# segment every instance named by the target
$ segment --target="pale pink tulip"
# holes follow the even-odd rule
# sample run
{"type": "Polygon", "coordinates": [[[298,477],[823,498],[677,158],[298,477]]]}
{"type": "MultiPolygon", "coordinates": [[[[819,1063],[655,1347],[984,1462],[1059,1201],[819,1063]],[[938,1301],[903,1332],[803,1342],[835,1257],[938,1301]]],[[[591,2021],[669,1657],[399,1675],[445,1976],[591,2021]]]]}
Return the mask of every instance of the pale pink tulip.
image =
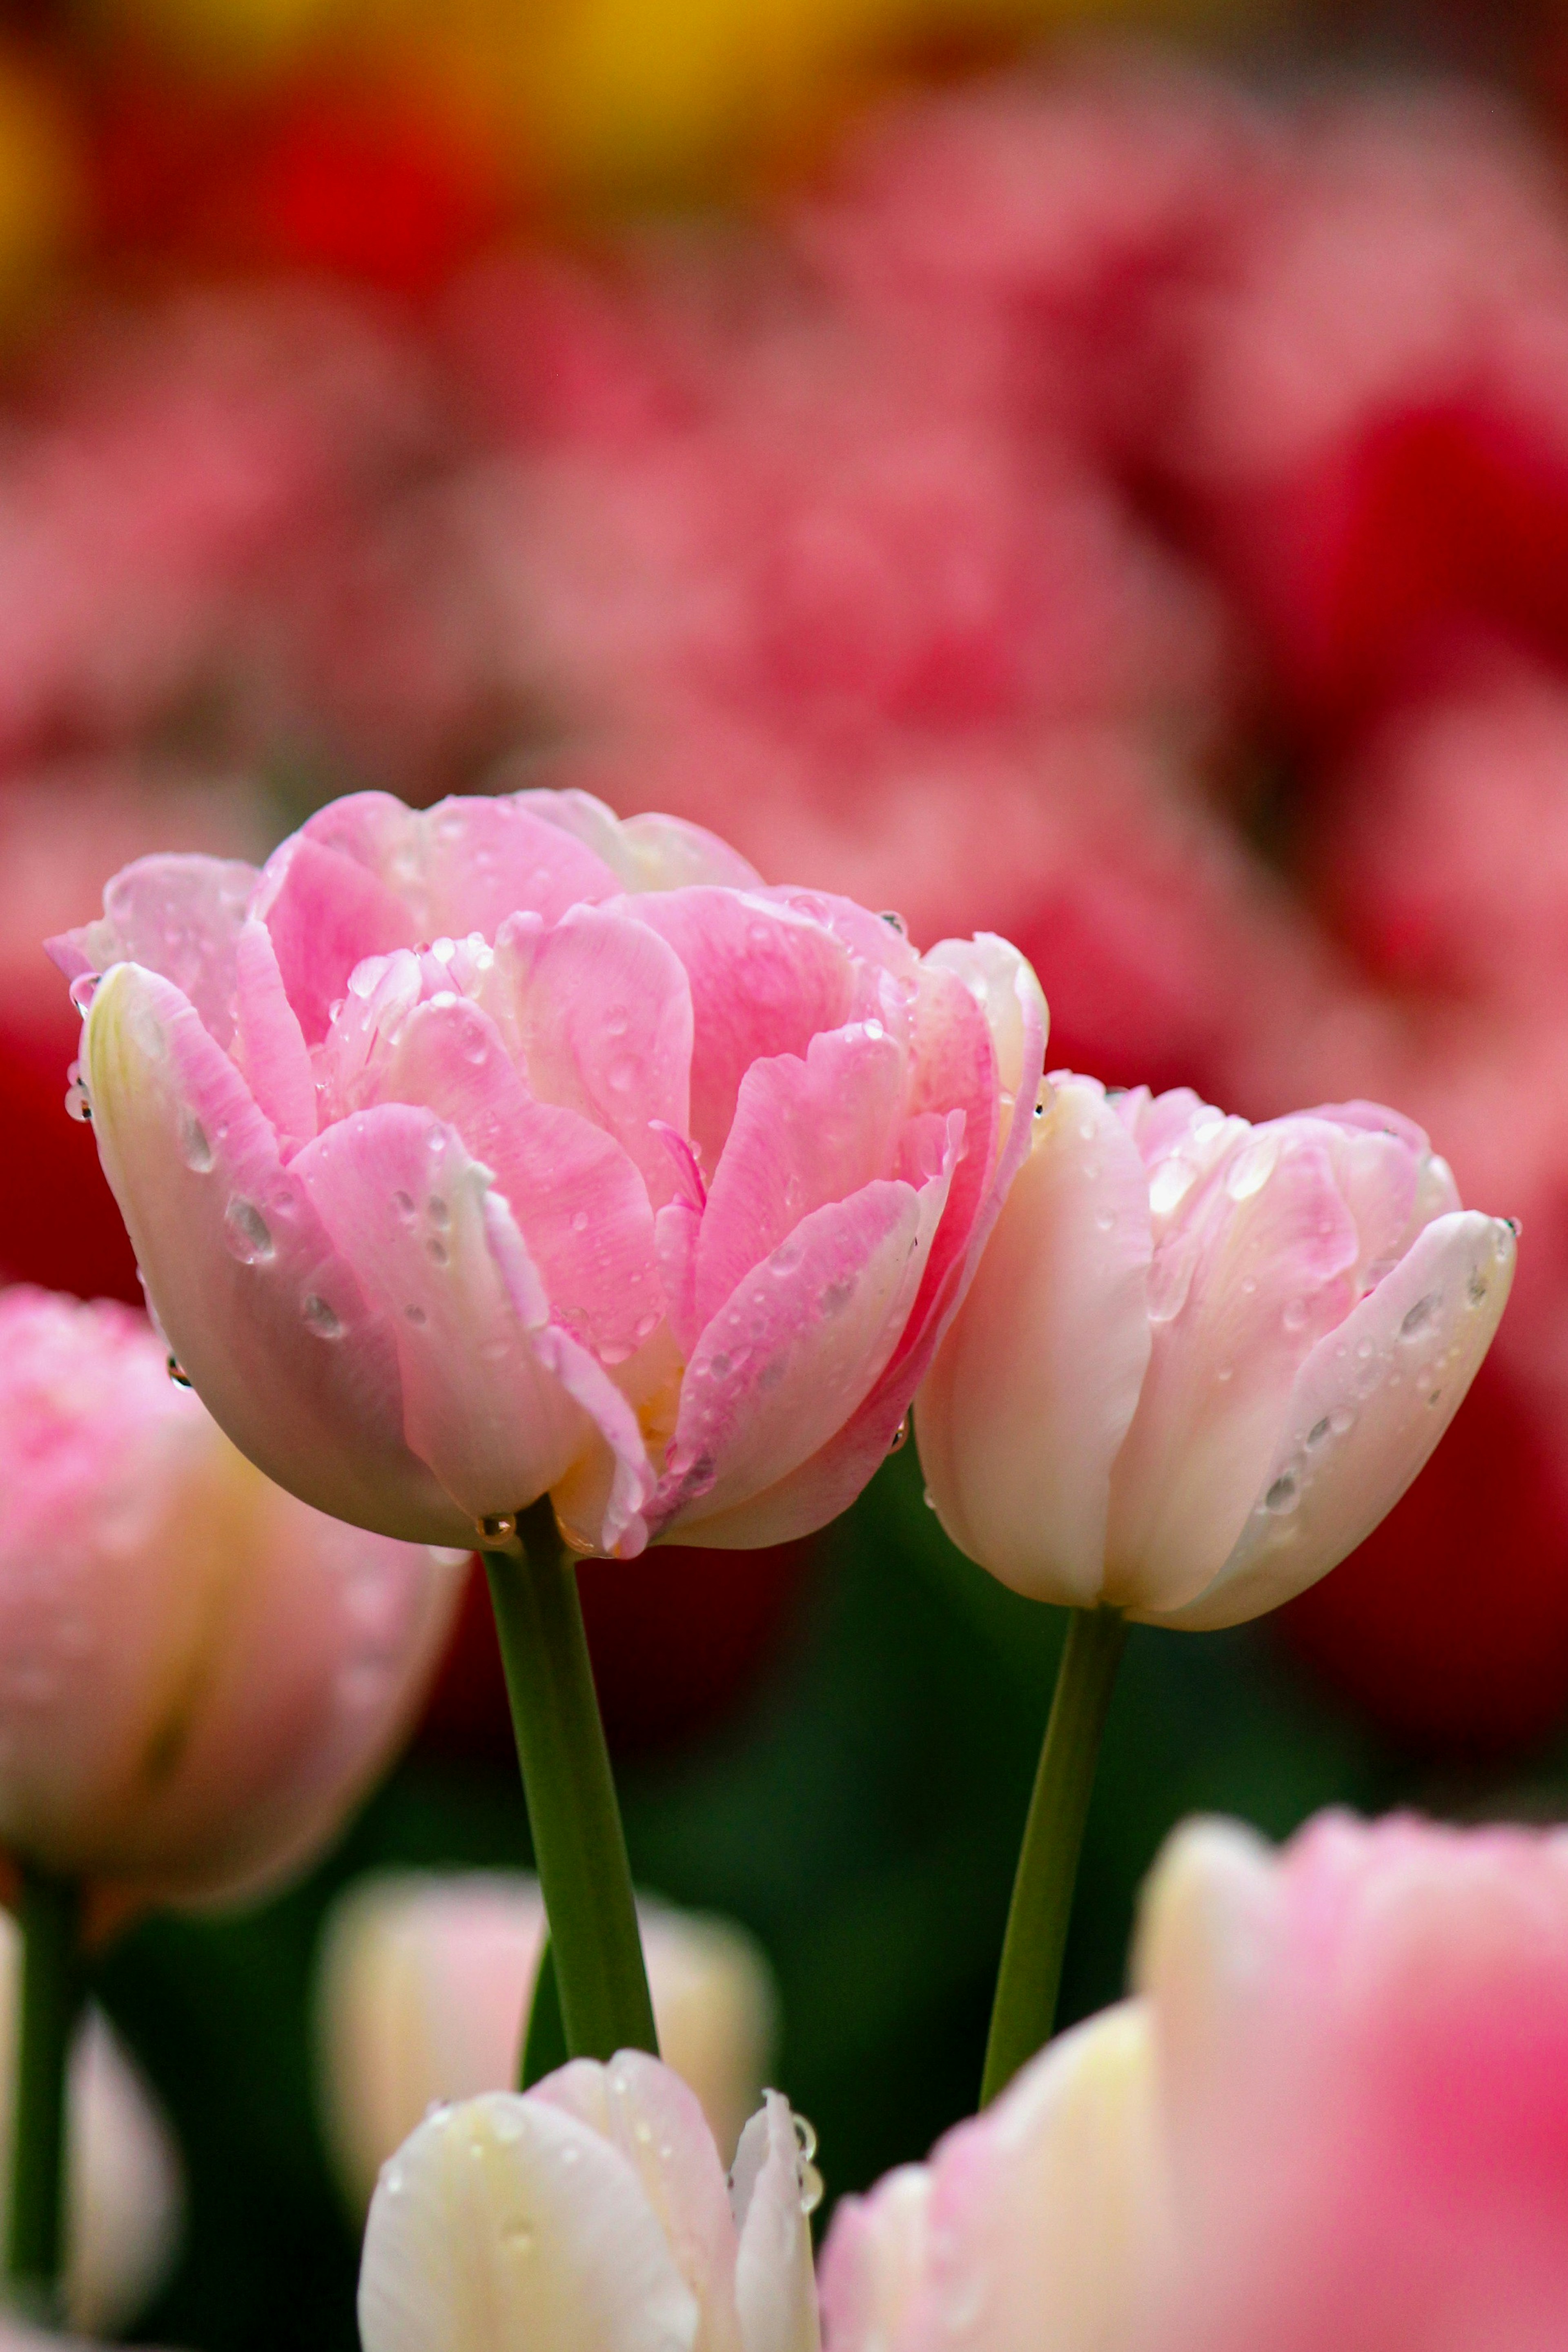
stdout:
{"type": "Polygon", "coordinates": [[[817,2325],[808,2218],[820,2194],[809,2131],[773,2091],[745,2128],[729,2183],[695,2097],[670,2070],[639,2053],[622,2052],[607,2065],[577,2060],[524,2095],[495,2092],[432,2114],[384,2168],[370,2210],[360,2280],[359,2320],[366,2352],[816,2352],[817,2325]]]}
{"type": "Polygon", "coordinates": [[[191,1379],[236,1443],[269,1475],[322,1509],[386,1533],[449,1543],[548,1493],[579,1548],[634,1555],[657,1534],[725,1546],[773,1543],[821,1526],[855,1496],[893,1440],[1026,1143],[1042,1056],[1044,1003],[1023,959],[991,937],[917,954],[898,928],[840,898],[763,886],[716,837],[658,815],[621,822],[583,793],[450,800],[422,815],[373,793],[321,811],[258,872],[205,859],[142,860],[110,886],[103,920],[53,944],[89,1006],[81,1061],[100,1146],[162,1324],[191,1379]]]}
{"type": "Polygon", "coordinates": [[[1095,1081],[1058,1074],[1037,1123],[1034,1148],[917,1405],[917,1434],[933,1502],[955,1543],[1005,1581],[1035,1597],[1079,1607],[1110,1604],[1141,1620],[1198,1629],[1233,1624],[1271,1608],[1333,1568],[1387,1512],[1421,1468],[1457,1409],[1494,1333],[1512,1281],[1516,1235],[1508,1223],[1460,1208],[1451,1175],[1420,1130],[1395,1113],[1363,1102],[1328,1107],[1251,1127],[1182,1092],[1110,1096],[1095,1081]]]}
{"type": "Polygon", "coordinates": [[[196,1398],[169,1380],[163,1344],[132,1309],[19,1288],[0,1295],[0,1845],[16,1858],[139,1901],[203,1902],[271,1884],[325,1842],[382,1764],[416,1708],[455,1605],[461,1559],[345,1528],[272,1486],[236,1452],[196,1398]]]}
{"type": "MultiPolygon", "coordinates": [[[[382,2165],[435,2103],[459,2100],[515,2084],[522,2032],[546,1925],[538,1880],[512,1873],[442,1874],[401,1871],[378,1874],[354,1884],[335,1906],[324,1929],[316,2003],[323,2119],[339,2175],[350,2198],[363,2209],[382,2165]]],[[[730,2155],[758,2102],[775,2036],[776,2001],[768,1962],[750,1937],[731,1922],[639,1899],[638,1916],[661,2054],[698,2097],[721,2156],[730,2155]]]]}
{"type": "Polygon", "coordinates": [[[1511,1829],[1458,1832],[1400,1818],[1369,1825],[1331,1813],[1311,1823],[1279,1855],[1237,1823],[1194,1822],[1174,1834],[1145,1894],[1135,1971],[1140,1994],[1048,2045],[989,2110],[837,2213],[821,2267],[826,2352],[1560,2352],[1568,2281],[1568,1835],[1511,1829]]]}

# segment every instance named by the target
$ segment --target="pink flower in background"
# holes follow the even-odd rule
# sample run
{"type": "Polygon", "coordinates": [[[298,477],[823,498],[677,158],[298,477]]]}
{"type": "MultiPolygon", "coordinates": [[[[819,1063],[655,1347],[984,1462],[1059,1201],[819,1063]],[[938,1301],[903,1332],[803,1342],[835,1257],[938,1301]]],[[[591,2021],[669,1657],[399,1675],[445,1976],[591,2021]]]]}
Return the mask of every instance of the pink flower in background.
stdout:
{"type": "Polygon", "coordinates": [[[1199,1822],[1176,1832],[1146,1889],[1134,1971],[1139,1994],[1049,2044],[988,2111],[836,2213],[820,2272],[827,2352],[1545,2352],[1561,2344],[1568,2267],[1568,1839],[1518,1829],[1457,1832],[1399,1818],[1366,1826],[1333,1813],[1318,1818],[1277,1855],[1238,1824],[1199,1822]]]}
{"type": "Polygon", "coordinates": [[[917,1401],[917,1434],[932,1502],[957,1545],[1019,1591],[1083,1609],[1109,1603],[1142,1620],[1196,1629],[1235,1624],[1277,1605],[1331,1569],[1385,1514],[1421,1468],[1461,1402],[1496,1329],[1513,1279],[1515,1234],[1503,1221],[1461,1209],[1451,1174],[1412,1123],[1372,1103],[1331,1106],[1251,1127],[1182,1091],[1108,1096],[1097,1081],[1058,1074],[987,1254],[917,1401]]]}
{"type": "Polygon", "coordinates": [[[131,1309],[15,1287],[0,1296],[0,1844],[41,1870],[79,1876],[131,1902],[207,1903],[269,1885],[318,1852],[383,1765],[416,1714],[451,1615],[460,1559],[343,1528],[269,1485],[233,1448],[195,1397],[169,1380],[163,1343],[131,1309]]]}
{"type": "Polygon", "coordinates": [[[895,1436],[1023,1152],[1043,1054],[1044,1003],[1023,959],[994,938],[916,953],[897,926],[824,894],[763,887],[722,842],[664,817],[618,822],[587,795],[537,793],[445,803],[423,816],[380,794],[333,803],[255,870],[205,859],[143,860],[110,885],[103,919],[54,945],[88,1006],[81,1066],[99,1143],[162,1324],[192,1381],[245,1453],[317,1507],[384,1531],[450,1542],[549,1492],[576,1543],[628,1556],[668,1528],[714,1545],[773,1543],[824,1524],[858,1494],[895,1436]]]}
{"type": "Polygon", "coordinates": [[[697,2099],[672,2071],[639,2053],[624,2051],[607,2065],[582,2059],[552,2074],[525,2096],[496,2092],[434,2111],[384,2168],[366,2225],[358,2314],[364,2352],[490,2352],[516,2343],[544,2352],[693,2352],[696,2347],[733,2347],[733,2352],[817,2352],[817,2318],[808,2219],[822,2189],[810,2160],[811,2134],[775,2091],[744,2128],[729,2182],[697,2099]]]}

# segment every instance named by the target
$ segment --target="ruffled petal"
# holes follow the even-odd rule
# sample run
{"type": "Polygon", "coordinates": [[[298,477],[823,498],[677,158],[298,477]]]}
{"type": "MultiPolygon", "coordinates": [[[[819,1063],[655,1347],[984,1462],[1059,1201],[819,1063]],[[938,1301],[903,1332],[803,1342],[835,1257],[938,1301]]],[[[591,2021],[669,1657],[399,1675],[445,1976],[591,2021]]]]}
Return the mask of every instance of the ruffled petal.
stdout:
{"type": "Polygon", "coordinates": [[[763,895],[693,887],[649,896],[637,903],[637,918],[669,943],[686,971],[691,992],[694,1028],[689,1130],[710,1176],[717,1169],[744,1074],[756,1060],[786,1053],[804,1056],[813,1035],[842,1026],[856,1009],[857,972],[842,944],[821,923],[772,904],[763,895]]]}
{"type": "Polygon", "coordinates": [[[808,2213],[815,2200],[804,2192],[805,2164],[789,2103],[779,2092],[768,2091],[763,2107],[742,2131],[731,2175],[731,2194],[739,2236],[735,2291],[742,2352],[817,2352],[819,2332],[808,2213]]]}
{"type": "Polygon", "coordinates": [[[297,1155],[290,1171],[354,1270],[363,1289],[395,1330],[407,1442],[472,1524],[480,1517],[514,1512],[543,1495],[595,1442],[590,1417],[541,1360],[534,1334],[544,1329],[547,1303],[542,1284],[525,1304],[536,1323],[521,1315],[490,1242],[489,1173],[472,1158],[455,1131],[426,1108],[388,1103],[341,1121],[297,1155]]]}
{"type": "Polygon", "coordinates": [[[286,993],[268,930],[258,919],[247,921],[237,939],[236,960],[236,1009],[233,1058],[245,1076],[258,1105],[273,1128],[285,1158],[317,1133],[318,1109],[314,1072],[300,1024],[286,993]]]}
{"type": "Polygon", "coordinates": [[[1151,1353],[1147,1283],[1152,1246],[1145,1173],[1137,1150],[1094,1080],[1058,1078],[1036,1129],[1034,1150],[1015,1184],[966,1298],[918,1396],[914,1412],[922,1467],[942,1523],[959,1548],[1019,1591],[1052,1601],[1089,1608],[1100,1600],[1112,1465],[1132,1421],[1151,1353]]]}
{"type": "Polygon", "coordinates": [[[175,982],[219,1045],[227,1047],[233,1034],[236,945],[261,877],[248,864],[203,856],[156,855],[135,861],[115,876],[104,892],[104,912],[100,919],[47,941],[47,951],[68,980],[106,971],[117,963],[134,962],[175,982]]]}
{"type": "Polygon", "coordinates": [[[394,1336],[279,1155],[276,1138],[239,1075],[175,986],[135,965],[117,966],[98,989],[84,1031],[83,1059],[100,1150],[163,1329],[204,1402],[237,1445],[267,1474],[321,1510],[384,1533],[438,1543],[466,1540],[467,1525],[404,1439],[402,1391],[394,1336]]]}
{"type": "Polygon", "coordinates": [[[682,964],[666,941],[646,925],[615,910],[585,908],[575,908],[554,928],[503,927],[499,944],[502,960],[515,965],[520,1047],[531,1092],[539,1100],[577,1112],[613,1135],[639,1170],[656,1207],[671,1198],[678,1171],[656,1122],[683,1138],[689,1126],[693,1024],[690,991],[682,964]]]}
{"type": "Polygon", "coordinates": [[[383,2169],[366,2225],[357,2312],[364,2352],[499,2352],[514,2346],[531,2352],[695,2352],[700,2315],[635,2172],[625,2157],[580,2119],[546,2103],[505,2093],[493,2093],[432,2115],[383,2169]]]}
{"type": "Polygon", "coordinates": [[[701,2315],[696,2352],[739,2352],[739,2331],[735,2305],[737,2240],[724,2172],[697,2096],[670,2068],[640,2052],[623,2051],[607,2065],[585,2059],[574,2062],[540,2083],[531,2096],[576,2116],[620,2152],[636,2173],[682,2276],[697,2300],[701,2315]]]}
{"type": "Polygon", "coordinates": [[[844,1433],[894,1352],[916,1296],[952,1176],[950,1165],[918,1192],[904,1182],[878,1180],[849,1199],[816,1211],[740,1285],[704,1331],[686,1371],[675,1438],[648,1522],[656,1533],[679,1520],[682,1541],[745,1547],[774,1542],[824,1525],[847,1500],[846,1479],[865,1480],[872,1467],[843,1446],[844,1433]]]}
{"type": "Polygon", "coordinates": [[[755,1062],[742,1080],[731,1130],[709,1192],[697,1253],[695,1313],[705,1326],[743,1278],[807,1216],[830,1202],[844,1200],[896,1169],[905,1086],[905,1055],[878,1021],[818,1034],[809,1042],[804,1058],[787,1055],[755,1062]]]}
{"type": "Polygon", "coordinates": [[[365,959],[415,945],[420,935],[409,908],[372,869],[306,832],[285,843],[270,862],[255,902],[255,912],[267,923],[285,988],[309,1045],[325,1038],[336,1006],[344,996],[352,972],[365,959]]]}
{"type": "Polygon", "coordinates": [[[584,791],[534,788],[519,793],[514,798],[535,814],[571,834],[591,849],[616,877],[622,889],[638,894],[709,884],[744,889],[759,887],[761,878],[748,861],[714,833],[684,819],[651,813],[619,819],[606,804],[584,791]]]}
{"type": "Polygon", "coordinates": [[[1318,1342],[1295,1377],[1279,1438],[1240,1537],[1212,1583],[1184,1608],[1148,1613],[1158,1622],[1201,1629],[1235,1624],[1279,1604],[1337,1564],[1381,1521],[1423,1467],[1464,1397],[1494,1335],[1510,1288],[1517,1257],[1512,1228],[1473,1211],[1443,1215],[1418,1235],[1405,1257],[1331,1334],[1318,1342]]]}
{"type": "Polygon", "coordinates": [[[456,1129],[475,1159],[483,1162],[505,1197],[548,1293],[552,1312],[607,1361],[624,1360],[656,1330],[663,1312],[652,1209],[638,1171],[616,1139],[579,1113],[535,1100],[521,1081],[490,1019],[478,1005],[450,994],[418,1004],[403,1021],[376,1070],[379,1098],[426,1107],[456,1129]]]}

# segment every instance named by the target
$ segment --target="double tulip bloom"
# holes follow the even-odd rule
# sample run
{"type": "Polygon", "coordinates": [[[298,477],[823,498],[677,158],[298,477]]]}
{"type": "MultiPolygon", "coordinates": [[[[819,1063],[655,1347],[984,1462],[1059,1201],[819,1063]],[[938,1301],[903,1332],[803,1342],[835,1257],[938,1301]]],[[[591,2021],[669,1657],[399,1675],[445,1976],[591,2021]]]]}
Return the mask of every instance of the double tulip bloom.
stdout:
{"type": "Polygon", "coordinates": [[[1451,1174],[1418,1129],[1394,1111],[1359,1102],[1307,1111],[1252,1127],[1185,1092],[1110,1094],[1093,1079],[1058,1075],[1036,1120],[1034,1145],[916,1408],[921,1462],[942,1522],[961,1549],[1023,1593],[1083,1609],[1107,1603],[1144,1621],[1187,1628],[1226,1627],[1272,1608],[1332,1568],[1382,1519],[1425,1463],[1461,1401],[1495,1331],[1512,1282],[1516,1234],[1508,1223],[1461,1208],[1451,1174]]]}
{"type": "Polygon", "coordinates": [[[898,926],[840,898],[770,887],[711,835],[657,816],[620,822],[584,794],[528,792],[415,811],[371,793],[321,810],[261,870],[201,857],[144,859],[110,886],[103,919],[53,944],[86,1012],[80,1076],[103,1159],[168,1341],[219,1422],[250,1459],[310,1503],[361,1526],[436,1543],[464,1542],[548,1492],[578,1548],[632,1556],[660,1534],[720,1545],[772,1543],[821,1526],[853,1498],[894,1439],[1026,1143],[1043,1056],[1044,1004],[1026,963],[990,938],[917,954],[898,926]]]}
{"type": "Polygon", "coordinates": [[[1562,2342],[1568,2295],[1568,1838],[1508,1828],[1461,1832],[1400,1819],[1367,1825],[1328,1814],[1276,1853],[1235,1824],[1197,1823],[1176,1832],[1146,1892],[1134,1973],[1139,1993],[1045,2050],[985,2114],[951,2133],[926,2165],[906,2167],[837,2210],[821,2270],[826,2352],[1543,2352],[1562,2342]]]}
{"type": "Polygon", "coordinates": [[[389,1756],[416,1710],[450,1622],[462,1559],[338,1525],[265,1480],[232,1446],[195,1396],[169,1379],[164,1348],[140,1314],[19,1287],[0,1295],[0,1851],[54,1875],[79,1879],[118,1906],[232,1898],[270,1884],[321,1846],[389,1756]]]}

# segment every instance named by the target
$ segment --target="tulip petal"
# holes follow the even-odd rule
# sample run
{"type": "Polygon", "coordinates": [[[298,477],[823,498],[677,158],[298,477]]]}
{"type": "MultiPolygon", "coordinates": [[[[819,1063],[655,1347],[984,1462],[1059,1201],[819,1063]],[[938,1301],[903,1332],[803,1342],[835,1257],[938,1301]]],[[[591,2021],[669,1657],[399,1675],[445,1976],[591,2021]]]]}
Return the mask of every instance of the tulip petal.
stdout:
{"type": "Polygon", "coordinates": [[[710,1176],[718,1167],[744,1074],[756,1060],[786,1053],[804,1056],[813,1035],[842,1026],[854,1012],[856,971],[842,944],[822,924],[770,903],[765,896],[693,887],[649,896],[637,903],[637,917],[669,943],[687,972],[691,992],[694,1028],[689,1131],[710,1176]]]}
{"type": "Polygon", "coordinates": [[[757,887],[761,878],[750,863],[716,835],[688,820],[652,813],[619,819],[606,804],[584,791],[534,788],[514,795],[531,812],[575,836],[609,867],[624,890],[639,894],[707,884],[746,889],[757,887]]]}
{"type": "Polygon", "coordinates": [[[328,1033],[335,1005],[343,997],[352,973],[364,959],[415,946],[419,935],[413,917],[394,890],[359,862],[305,833],[295,835],[270,862],[255,902],[255,913],[267,922],[285,988],[308,1045],[319,1045],[328,1033]]]}
{"type": "Polygon", "coordinates": [[[632,2167],[622,2154],[581,2120],[543,2102],[492,2092],[427,2118],[383,2170],[367,2222],[359,2292],[359,2322],[364,2352],[495,2352],[514,2346],[531,2352],[694,2352],[700,2315],[632,2167]]]}
{"type": "Polygon", "coordinates": [[[490,1242],[489,1172],[469,1155],[457,1133],[426,1108],[389,1102],[341,1121],[298,1154],[290,1171],[395,1333],[407,1441],[471,1522],[525,1507],[562,1478],[594,1442],[591,1419],[542,1360],[534,1336],[547,1312],[542,1284],[532,1301],[533,1328],[519,1312],[490,1242]]]}
{"type": "Polygon", "coordinates": [[[903,2336],[899,2352],[1131,2352],[1165,2218],[1161,2189],[1152,2021],[1146,2002],[1124,2000],[1063,2035],[1031,2063],[992,2109],[950,2134],[931,2158],[928,2274],[903,2336]]]}
{"type": "Polygon", "coordinates": [[[669,2067],[639,2052],[623,2051],[607,2065],[586,2060],[574,2062],[539,2083],[531,2096],[575,2116],[619,2151],[636,2173],[681,2274],[702,2313],[697,2352],[735,2352],[740,2340],[735,2306],[736,2232],[724,2174],[698,2097],[669,2067]]]}
{"type": "Polygon", "coordinates": [[[285,1157],[317,1133],[317,1097],[314,1074],[300,1026],[286,993],[268,930],[258,919],[246,922],[237,940],[234,1055],[262,1113],[271,1124],[285,1157]]]}
{"type": "MultiPolygon", "coordinates": [[[[687,1368],[675,1436],[648,1522],[656,1532],[679,1513],[683,1540],[734,1541],[734,1533],[699,1535],[698,1529],[740,1504],[752,1505],[819,1451],[851,1415],[891,1356],[918,1288],[931,1239],[922,1227],[922,1195],[904,1182],[878,1180],[844,1202],[829,1203],[806,1217],[771,1256],[749,1274],[705,1328],[687,1368]]],[[[784,1539],[771,1533],[738,1539],[761,1543],[784,1539]]],[[[945,1192],[939,1179],[926,1192],[945,1192]]]]}
{"type": "Polygon", "coordinates": [[[1036,1128],[1035,1143],[978,1267],[966,1311],[949,1332],[914,1407],[922,1467],[942,1525],[958,1547],[1020,1592],[1090,1607],[1100,1600],[1112,1465],[1132,1421],[1149,1360],[1148,1276],[1152,1248],[1146,1178],[1137,1149],[1095,1081],[1059,1079],[1036,1128]]]}
{"type": "Polygon", "coordinates": [[[931,2175],[925,2165],[905,2164],[886,2174],[865,2197],[847,2195],[838,2200],[818,2268],[819,2302],[829,2352],[900,2352],[908,2318],[924,2280],[928,2260],[931,2175]]]}
{"type": "Polygon", "coordinates": [[[1281,1437],[1256,1490],[1253,1507],[1229,1556],[1211,1583],[1186,1606],[1166,1612],[1135,1612],[1159,1622],[1201,1629],[1232,1625],[1278,1605],[1343,1559],[1389,1511],[1424,1465],[1459,1405],[1493,1337],[1511,1285],[1516,1257],[1515,1235],[1507,1224],[1472,1211],[1442,1215],[1419,1234],[1403,1260],[1332,1333],[1319,1340],[1299,1371],[1285,1407],[1281,1437]]]}
{"type": "Polygon", "coordinates": [[[1192,1179],[1208,1191],[1162,1234],[1160,1167],[1151,1181],[1157,1243],[1148,1286],[1153,1344],[1137,1413],[1112,1473],[1105,1593],[1111,1603],[1178,1609],[1205,1587],[1226,1561],[1256,1501],[1298,1369],[1319,1338],[1340,1324],[1353,1304],[1361,1239],[1335,1181],[1330,1153],[1310,1132],[1257,1130],[1241,1134],[1207,1174],[1192,1179]]]}
{"type": "Polygon", "coordinates": [[[732,1125],[710,1184],[698,1246],[695,1309],[700,1324],[706,1325],[747,1275],[807,1216],[830,1202],[844,1200],[893,1170],[906,1086],[904,1055],[878,1022],[820,1034],[809,1042],[804,1059],[789,1054],[754,1062],[741,1081],[732,1125]]]}
{"type": "Polygon", "coordinates": [[[788,2101],[776,2091],[766,2092],[763,2109],[746,2125],[738,2147],[731,2184],[739,2242],[735,2273],[735,2295],[743,2352],[817,2352],[819,2335],[808,2213],[814,2201],[803,2191],[804,2158],[788,2101]]]}
{"type": "Polygon", "coordinates": [[[84,1030],[83,1058],[100,1154],[166,1338],[216,1421],[258,1467],[318,1507],[365,1528],[439,1543],[466,1540],[466,1523],[404,1440],[402,1391],[393,1335],[279,1156],[276,1139],[240,1076],[174,984],[129,963],[111,970],[98,991],[84,1030]]]}
{"type": "Polygon", "coordinates": [[[503,927],[497,947],[517,958],[522,1055],[530,1089],[537,1100],[576,1112],[609,1132],[638,1168],[656,1207],[672,1198],[678,1171],[654,1121],[684,1137],[689,1124],[693,1022],[689,985],[675,951],[650,928],[616,910],[577,907],[552,930],[503,927]]]}
{"type": "Polygon", "coordinates": [[[261,876],[248,864],[204,856],[155,855],[137,860],[118,873],[105,889],[102,917],[47,942],[47,951],[68,980],[109,971],[115,963],[134,962],[175,982],[216,1041],[226,1049],[232,1037],[236,946],[261,876]]]}
{"type": "Polygon", "coordinates": [[[419,1003],[404,1019],[377,1071],[376,1089],[381,1100],[425,1107],[457,1130],[474,1159],[483,1162],[507,1202],[548,1292],[553,1313],[607,1361],[624,1360],[652,1334],[663,1314],[652,1209],[638,1171],[615,1139],[578,1113],[531,1097],[487,1013],[468,1000],[450,995],[419,1003]]]}

